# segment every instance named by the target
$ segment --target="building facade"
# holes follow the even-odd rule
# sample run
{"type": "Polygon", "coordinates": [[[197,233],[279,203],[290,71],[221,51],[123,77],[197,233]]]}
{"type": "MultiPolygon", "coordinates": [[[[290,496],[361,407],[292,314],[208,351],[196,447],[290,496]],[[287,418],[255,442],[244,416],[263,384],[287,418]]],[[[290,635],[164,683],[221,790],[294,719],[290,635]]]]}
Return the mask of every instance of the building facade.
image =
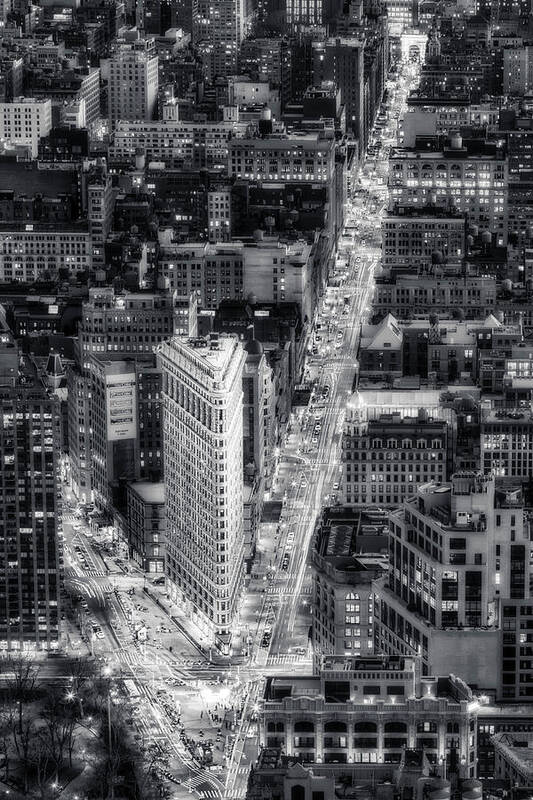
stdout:
{"type": "Polygon", "coordinates": [[[446,480],[448,467],[451,462],[452,444],[447,423],[441,420],[430,419],[425,410],[421,408],[417,419],[399,414],[383,414],[378,418],[368,419],[365,408],[352,405],[347,412],[342,441],[343,477],[343,501],[349,505],[364,506],[369,504],[390,507],[398,506],[408,497],[415,493],[419,485],[432,481],[440,483],[446,480]]]}
{"type": "Polygon", "coordinates": [[[453,206],[457,212],[468,215],[468,222],[494,234],[497,244],[507,244],[508,182],[508,164],[505,149],[492,142],[471,143],[454,134],[449,140],[442,141],[436,136],[432,148],[398,148],[392,150],[389,162],[389,182],[391,203],[412,206],[425,206],[431,199],[439,206],[453,206]]]}
{"type": "Polygon", "coordinates": [[[321,661],[317,676],[268,677],[260,714],[260,746],[265,747],[281,747],[286,754],[308,763],[367,765],[369,772],[377,770],[385,777],[393,765],[399,765],[404,749],[421,749],[429,762],[437,767],[445,759],[449,764],[453,750],[458,755],[462,777],[475,776],[476,740],[476,707],[470,689],[457,677],[419,677],[416,659],[404,657],[360,657],[324,656],[321,661]]]}
{"type": "Polygon", "coordinates": [[[138,39],[130,42],[120,41],[109,65],[108,106],[110,129],[113,130],[118,120],[135,121],[152,119],[156,107],[158,88],[158,57],[153,39],[138,39]]]}
{"type": "Polygon", "coordinates": [[[59,499],[60,413],[57,400],[48,395],[33,366],[24,361],[14,382],[2,376],[0,390],[0,459],[3,466],[3,480],[0,495],[0,514],[2,521],[0,584],[0,648],[14,651],[51,650],[58,649],[60,638],[60,594],[62,575],[62,557],[58,536],[61,526],[61,504],[59,499]]]}
{"type": "Polygon", "coordinates": [[[0,103],[0,138],[9,142],[29,145],[33,159],[37,156],[39,140],[48,135],[52,126],[52,105],[49,99],[17,97],[8,103],[4,102],[0,103]]]}
{"type": "Polygon", "coordinates": [[[313,592],[312,640],[315,659],[327,654],[359,655],[363,657],[374,654],[374,592],[373,581],[383,576],[387,569],[386,554],[388,526],[386,514],[380,510],[367,510],[355,513],[349,509],[336,507],[325,509],[316,529],[312,555],[313,592]]]}
{"type": "Polygon", "coordinates": [[[164,484],[160,482],[137,481],[128,485],[127,514],[127,530],[128,544],[131,556],[143,572],[163,574],[165,559],[165,509],[164,484]]]}
{"type": "Polygon", "coordinates": [[[171,598],[185,607],[190,618],[199,630],[199,638],[208,646],[215,646],[225,653],[229,653],[232,623],[236,614],[243,578],[244,541],[243,530],[243,415],[242,382],[245,353],[237,337],[212,334],[206,339],[174,339],[160,346],[158,354],[163,376],[164,416],[164,461],[167,531],[167,574],[171,598]]]}
{"type": "Polygon", "coordinates": [[[424,671],[430,672],[444,665],[480,688],[498,690],[500,683],[500,635],[502,624],[498,605],[506,598],[519,599],[529,596],[529,527],[525,524],[523,504],[519,492],[495,490],[494,477],[473,472],[453,474],[450,484],[429,484],[419,487],[416,496],[405,501],[403,508],[391,514],[389,547],[390,567],[387,585],[379,589],[380,607],[377,647],[384,653],[421,654],[424,671]]]}
{"type": "Polygon", "coordinates": [[[422,208],[397,206],[382,218],[382,266],[413,272],[429,267],[432,263],[432,256],[437,252],[441,253],[446,260],[461,262],[466,253],[466,223],[464,215],[433,207],[422,208]]]}
{"type": "Polygon", "coordinates": [[[0,282],[25,282],[30,283],[42,279],[48,274],[55,276],[62,270],[66,270],[71,275],[91,269],[92,263],[92,242],[86,223],[61,223],[60,228],[55,224],[33,223],[5,223],[0,223],[0,282]]]}
{"type": "Polygon", "coordinates": [[[194,45],[201,47],[210,77],[225,76],[235,74],[237,70],[241,43],[244,37],[246,24],[245,5],[243,0],[220,0],[215,4],[205,0],[194,0],[193,7],[193,28],[192,32],[194,45]]]}

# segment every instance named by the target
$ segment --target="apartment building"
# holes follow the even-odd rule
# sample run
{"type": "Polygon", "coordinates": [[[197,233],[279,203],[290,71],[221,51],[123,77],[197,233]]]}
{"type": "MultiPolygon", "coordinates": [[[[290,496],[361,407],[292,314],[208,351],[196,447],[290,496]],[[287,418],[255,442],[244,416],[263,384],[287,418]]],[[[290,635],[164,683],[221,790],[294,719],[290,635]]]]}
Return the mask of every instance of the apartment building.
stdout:
{"type": "Polygon", "coordinates": [[[447,139],[440,137],[417,138],[415,148],[396,148],[391,151],[389,162],[389,183],[391,203],[410,206],[426,206],[429,200],[437,205],[454,209],[461,214],[467,214],[469,224],[491,232],[499,245],[507,244],[508,182],[508,164],[505,149],[496,142],[481,140],[464,140],[457,134],[447,139]]]}
{"type": "Polygon", "coordinates": [[[408,497],[415,493],[419,485],[433,481],[440,483],[446,480],[447,472],[452,460],[452,436],[445,421],[430,418],[425,409],[420,409],[417,418],[399,414],[383,414],[376,418],[368,419],[365,406],[350,404],[347,411],[342,438],[343,477],[342,481],[343,499],[346,504],[358,506],[375,505],[390,507],[398,506],[408,497]]]}
{"type": "Polygon", "coordinates": [[[36,158],[40,139],[48,135],[52,126],[52,105],[50,100],[37,98],[19,96],[14,98],[12,102],[0,102],[0,138],[8,142],[19,144],[29,145],[32,158],[36,158]]]}
{"type": "Polygon", "coordinates": [[[355,510],[344,507],[325,508],[317,524],[312,552],[313,594],[312,639],[315,657],[327,654],[337,654],[367,656],[374,653],[374,594],[373,581],[383,576],[387,571],[388,519],[386,513],[380,509],[355,510]]]}
{"type": "Polygon", "coordinates": [[[450,483],[430,483],[419,487],[416,496],[406,500],[402,508],[391,514],[389,549],[390,566],[388,582],[377,591],[380,602],[377,645],[383,653],[420,654],[424,671],[430,673],[443,666],[481,689],[499,690],[501,684],[500,655],[502,622],[499,609],[505,598],[524,599],[529,596],[529,527],[525,523],[524,510],[520,492],[511,490],[496,490],[494,476],[473,472],[453,474],[450,483]]]}
{"type": "Polygon", "coordinates": [[[131,41],[120,40],[109,64],[108,99],[108,113],[111,131],[119,120],[134,122],[142,120],[151,120],[156,108],[158,88],[158,58],[154,39],[138,39],[131,41]]]}

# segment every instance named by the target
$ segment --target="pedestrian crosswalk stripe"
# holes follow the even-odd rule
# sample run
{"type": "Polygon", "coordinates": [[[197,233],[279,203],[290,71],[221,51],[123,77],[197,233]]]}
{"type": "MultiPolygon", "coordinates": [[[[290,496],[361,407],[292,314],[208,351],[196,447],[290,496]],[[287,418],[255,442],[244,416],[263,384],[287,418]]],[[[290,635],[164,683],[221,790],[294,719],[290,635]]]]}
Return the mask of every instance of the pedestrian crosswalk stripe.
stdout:
{"type": "Polygon", "coordinates": [[[301,663],[303,664],[310,660],[305,656],[299,655],[291,653],[283,653],[281,654],[273,655],[268,657],[268,664],[272,665],[279,664],[296,664],[301,663]]]}

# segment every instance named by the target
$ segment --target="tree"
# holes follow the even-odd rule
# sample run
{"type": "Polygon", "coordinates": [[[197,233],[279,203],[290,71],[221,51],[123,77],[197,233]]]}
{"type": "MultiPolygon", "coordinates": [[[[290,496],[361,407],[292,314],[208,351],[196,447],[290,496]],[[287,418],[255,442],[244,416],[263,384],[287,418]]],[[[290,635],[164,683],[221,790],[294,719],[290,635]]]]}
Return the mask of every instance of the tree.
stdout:
{"type": "Polygon", "coordinates": [[[3,668],[2,673],[8,675],[6,686],[9,696],[17,703],[18,711],[19,727],[22,728],[24,705],[33,700],[40,688],[39,675],[39,666],[26,655],[11,655],[4,661],[0,662],[3,668]]]}
{"type": "Polygon", "coordinates": [[[21,715],[12,713],[10,718],[11,722],[11,733],[14,750],[22,770],[24,792],[27,794],[29,790],[29,785],[30,771],[32,763],[31,752],[37,732],[37,727],[33,715],[27,710],[21,715]]]}
{"type": "Polygon", "coordinates": [[[42,714],[43,725],[41,726],[40,733],[44,743],[48,749],[49,757],[55,768],[57,774],[62,768],[67,752],[69,757],[69,763],[72,767],[72,754],[74,749],[76,721],[76,709],[71,703],[67,703],[64,697],[58,690],[54,689],[48,694],[42,714]]]}

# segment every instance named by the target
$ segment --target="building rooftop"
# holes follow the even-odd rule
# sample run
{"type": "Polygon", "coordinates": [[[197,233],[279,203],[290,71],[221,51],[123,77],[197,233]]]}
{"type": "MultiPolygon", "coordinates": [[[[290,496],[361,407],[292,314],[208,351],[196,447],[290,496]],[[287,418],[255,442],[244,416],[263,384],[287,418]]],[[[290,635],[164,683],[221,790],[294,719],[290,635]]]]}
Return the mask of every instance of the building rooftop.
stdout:
{"type": "Polygon", "coordinates": [[[466,225],[466,219],[464,214],[452,208],[428,204],[424,206],[417,206],[402,204],[397,204],[390,210],[386,212],[383,218],[383,224],[390,220],[400,217],[408,222],[412,218],[421,218],[428,217],[432,219],[437,218],[462,220],[466,225]]]}
{"type": "Polygon", "coordinates": [[[401,348],[403,340],[402,330],[398,322],[394,316],[389,313],[376,325],[364,324],[361,329],[360,348],[366,350],[376,350],[380,351],[386,348],[393,350],[397,350],[401,348]]]}
{"type": "Polygon", "coordinates": [[[513,733],[502,732],[494,735],[492,740],[496,754],[501,754],[507,762],[523,774],[527,773],[533,781],[533,734],[529,732],[517,733],[513,733]]]}
{"type": "Polygon", "coordinates": [[[324,510],[318,524],[314,545],[317,555],[331,563],[337,568],[346,571],[364,571],[374,566],[382,569],[385,565],[378,556],[369,557],[370,552],[375,554],[386,552],[388,537],[388,515],[380,508],[357,510],[347,507],[335,506],[324,510]]]}
{"type": "Polygon", "coordinates": [[[225,380],[234,369],[236,365],[235,355],[237,348],[241,350],[242,361],[245,355],[236,335],[212,332],[206,337],[189,338],[181,336],[175,336],[170,341],[159,346],[158,352],[165,356],[172,362],[175,354],[178,358],[185,360],[195,372],[201,380],[209,379],[217,385],[225,380]]]}
{"type": "Polygon", "coordinates": [[[164,482],[138,481],[130,484],[130,489],[136,493],[144,502],[154,504],[163,504],[165,500],[165,486],[164,482]]]}
{"type": "Polygon", "coordinates": [[[403,147],[391,148],[390,160],[401,159],[433,159],[437,158],[446,159],[470,159],[489,158],[503,161],[505,157],[505,149],[496,141],[489,141],[482,139],[464,139],[460,136],[449,138],[441,136],[417,136],[415,146],[411,148],[403,147]]]}

